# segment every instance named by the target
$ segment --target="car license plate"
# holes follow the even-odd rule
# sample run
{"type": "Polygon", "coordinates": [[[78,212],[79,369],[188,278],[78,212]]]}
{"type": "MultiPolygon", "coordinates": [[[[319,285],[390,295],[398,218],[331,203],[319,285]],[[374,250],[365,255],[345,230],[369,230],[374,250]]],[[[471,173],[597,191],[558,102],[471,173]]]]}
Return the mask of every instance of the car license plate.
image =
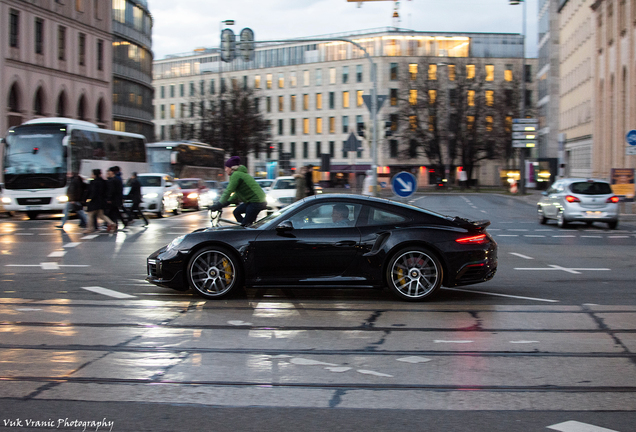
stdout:
{"type": "Polygon", "coordinates": [[[603,212],[599,211],[586,211],[586,216],[591,217],[597,217],[603,215],[603,212]]]}
{"type": "Polygon", "coordinates": [[[42,207],[40,206],[26,206],[26,210],[28,211],[41,210],[42,207]]]}

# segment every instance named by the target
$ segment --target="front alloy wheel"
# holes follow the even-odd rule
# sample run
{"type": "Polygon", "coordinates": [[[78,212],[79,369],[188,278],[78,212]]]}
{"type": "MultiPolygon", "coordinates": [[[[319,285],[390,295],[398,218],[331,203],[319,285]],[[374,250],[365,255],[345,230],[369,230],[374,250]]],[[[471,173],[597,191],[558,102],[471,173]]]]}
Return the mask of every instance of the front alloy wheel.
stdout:
{"type": "Polygon", "coordinates": [[[557,226],[560,228],[565,228],[568,224],[567,220],[565,218],[564,213],[562,210],[558,212],[557,217],[557,226]]]}
{"type": "Polygon", "coordinates": [[[219,247],[209,247],[198,251],[193,255],[189,262],[187,269],[187,275],[190,287],[203,297],[210,299],[217,299],[228,295],[236,286],[241,284],[242,274],[232,254],[223,248],[219,247]]]}
{"type": "Polygon", "coordinates": [[[424,248],[410,247],[397,252],[391,260],[387,269],[387,279],[389,287],[393,293],[404,300],[413,301],[421,301],[431,296],[440,288],[443,278],[443,269],[439,260],[436,256],[424,248]]]}
{"type": "Polygon", "coordinates": [[[543,225],[546,224],[547,220],[547,219],[545,216],[543,208],[539,206],[537,209],[537,211],[539,223],[543,225]]]}

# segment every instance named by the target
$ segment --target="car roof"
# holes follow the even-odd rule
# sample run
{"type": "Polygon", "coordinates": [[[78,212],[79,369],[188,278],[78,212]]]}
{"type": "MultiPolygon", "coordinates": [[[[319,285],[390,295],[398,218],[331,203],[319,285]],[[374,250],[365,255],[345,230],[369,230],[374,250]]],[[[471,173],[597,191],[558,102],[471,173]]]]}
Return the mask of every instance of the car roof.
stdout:
{"type": "Polygon", "coordinates": [[[581,182],[592,182],[609,183],[608,181],[604,179],[590,178],[564,178],[556,180],[568,183],[581,182]]]}
{"type": "Polygon", "coordinates": [[[136,175],[141,176],[165,176],[172,177],[170,174],[166,173],[139,173],[136,175]]]}
{"type": "Polygon", "coordinates": [[[178,180],[203,180],[200,178],[177,178],[179,179],[175,179],[178,180]]]}

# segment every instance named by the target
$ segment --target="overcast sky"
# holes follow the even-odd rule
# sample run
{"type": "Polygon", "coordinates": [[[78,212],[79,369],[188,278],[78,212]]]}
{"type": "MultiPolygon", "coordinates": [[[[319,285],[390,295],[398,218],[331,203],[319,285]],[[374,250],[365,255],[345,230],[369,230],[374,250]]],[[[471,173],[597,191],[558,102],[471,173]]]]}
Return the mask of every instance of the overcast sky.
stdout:
{"type": "MultiPolygon", "coordinates": [[[[381,27],[393,26],[394,1],[366,1],[359,8],[356,3],[340,0],[147,0],[154,21],[153,34],[153,50],[156,60],[164,58],[168,55],[188,53],[200,47],[218,47],[220,42],[220,21],[231,19],[236,21],[232,28],[237,35],[242,28],[249,27],[254,31],[256,40],[277,40],[355,31],[381,27]]],[[[420,31],[522,33],[522,5],[510,6],[508,0],[404,0],[399,2],[400,27],[420,31]]],[[[537,0],[527,0],[527,57],[537,57],[537,0]]]]}

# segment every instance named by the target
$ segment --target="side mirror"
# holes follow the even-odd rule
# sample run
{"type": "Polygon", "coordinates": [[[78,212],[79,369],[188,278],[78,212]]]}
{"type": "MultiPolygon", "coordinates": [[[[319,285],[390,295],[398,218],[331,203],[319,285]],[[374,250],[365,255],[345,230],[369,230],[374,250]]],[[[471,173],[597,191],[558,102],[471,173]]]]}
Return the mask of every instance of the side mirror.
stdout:
{"type": "Polygon", "coordinates": [[[171,187],[173,185],[172,182],[166,182],[165,187],[171,187]]]}
{"type": "Polygon", "coordinates": [[[291,231],[294,229],[293,223],[289,220],[287,220],[282,222],[276,227],[276,231],[280,233],[291,231]]]}

